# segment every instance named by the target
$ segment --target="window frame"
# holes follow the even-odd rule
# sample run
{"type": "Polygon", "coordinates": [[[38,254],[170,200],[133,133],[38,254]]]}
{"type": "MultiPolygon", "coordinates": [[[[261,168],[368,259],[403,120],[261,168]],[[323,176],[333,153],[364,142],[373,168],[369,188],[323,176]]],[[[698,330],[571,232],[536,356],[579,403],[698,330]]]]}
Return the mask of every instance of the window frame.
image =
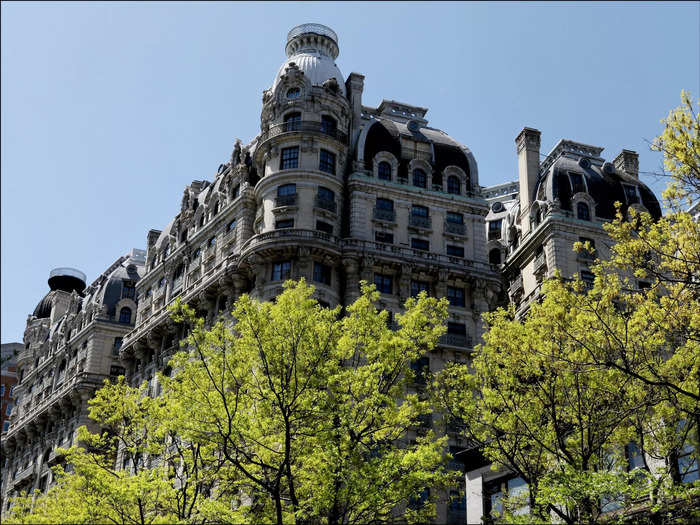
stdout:
{"type": "Polygon", "coordinates": [[[291,260],[285,260],[281,261],[273,262],[272,270],[271,281],[275,282],[287,280],[291,278],[292,262],[291,260]]]}
{"type": "Polygon", "coordinates": [[[297,144],[297,146],[292,146],[281,149],[280,156],[280,171],[285,170],[298,169],[300,162],[300,148],[297,144]]]}
{"type": "Polygon", "coordinates": [[[324,149],[320,149],[319,154],[319,171],[333,175],[336,175],[336,154],[330,150],[324,149]]]}

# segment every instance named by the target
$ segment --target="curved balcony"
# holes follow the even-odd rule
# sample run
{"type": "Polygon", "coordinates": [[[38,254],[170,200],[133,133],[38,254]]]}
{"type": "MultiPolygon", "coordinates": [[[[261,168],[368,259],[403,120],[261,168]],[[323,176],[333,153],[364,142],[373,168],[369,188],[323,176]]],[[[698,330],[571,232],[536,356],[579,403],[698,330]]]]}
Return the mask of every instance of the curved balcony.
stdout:
{"type": "Polygon", "coordinates": [[[320,243],[323,248],[331,250],[340,253],[339,239],[332,235],[316,230],[311,230],[288,228],[259,233],[250,238],[242,248],[241,253],[242,258],[248,255],[253,251],[269,249],[276,249],[288,246],[297,246],[299,242],[303,242],[320,243]]]}
{"type": "Polygon", "coordinates": [[[330,137],[346,146],[348,142],[348,138],[347,134],[333,127],[321,122],[315,121],[291,121],[289,122],[270,126],[267,131],[261,132],[259,143],[261,144],[274,137],[288,133],[308,133],[317,134],[330,137]]]}

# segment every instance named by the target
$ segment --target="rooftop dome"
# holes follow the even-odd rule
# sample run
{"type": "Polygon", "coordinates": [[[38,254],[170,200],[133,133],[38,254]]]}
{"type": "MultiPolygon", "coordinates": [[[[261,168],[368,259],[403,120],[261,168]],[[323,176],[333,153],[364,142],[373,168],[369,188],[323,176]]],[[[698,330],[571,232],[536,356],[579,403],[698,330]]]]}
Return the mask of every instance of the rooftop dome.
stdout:
{"type": "Polygon", "coordinates": [[[53,298],[58,291],[82,293],[86,286],[86,277],[84,273],[74,268],[63,267],[51,270],[48,281],[49,286],[51,290],[47,293],[37,305],[34,310],[33,315],[38,318],[43,319],[51,317],[53,298]]]}
{"type": "Polygon", "coordinates": [[[320,24],[302,24],[292,29],[288,34],[285,50],[288,58],[281,66],[273,82],[272,91],[278,86],[281,77],[291,63],[295,63],[312,85],[320,85],[331,78],[335,78],[338,83],[339,92],[345,96],[345,79],[334,61],[339,53],[337,34],[329,28],[320,24]]]}

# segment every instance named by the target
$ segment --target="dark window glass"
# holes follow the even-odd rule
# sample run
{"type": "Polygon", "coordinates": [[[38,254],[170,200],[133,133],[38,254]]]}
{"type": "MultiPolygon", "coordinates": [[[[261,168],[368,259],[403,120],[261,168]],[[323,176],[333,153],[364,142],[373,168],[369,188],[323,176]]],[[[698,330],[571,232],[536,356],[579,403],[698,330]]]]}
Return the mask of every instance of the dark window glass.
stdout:
{"type": "Polygon", "coordinates": [[[336,170],[336,158],[335,154],[329,151],[321,149],[319,159],[319,170],[331,174],[335,174],[336,170]]]}
{"type": "Polygon", "coordinates": [[[197,248],[194,252],[193,254],[193,258],[195,258],[195,259],[199,257],[201,253],[201,248],[197,248]]]}
{"type": "Polygon", "coordinates": [[[110,366],[110,375],[113,376],[119,376],[124,375],[125,371],[123,367],[115,365],[110,366]]]}
{"type": "Polygon", "coordinates": [[[205,217],[203,213],[199,221],[199,227],[201,227],[203,226],[205,221],[205,217]]]}
{"type": "Polygon", "coordinates": [[[460,323],[448,322],[447,325],[447,334],[466,336],[466,327],[464,324],[460,323]]]}
{"type": "Polygon", "coordinates": [[[332,235],[333,233],[333,227],[331,224],[321,221],[317,221],[316,224],[316,230],[332,235]]]}
{"type": "Polygon", "coordinates": [[[125,324],[129,324],[131,323],[131,319],[132,313],[131,309],[127,307],[123,307],[120,311],[119,318],[119,322],[125,324]]]}
{"type": "Polygon", "coordinates": [[[323,200],[332,201],[336,200],[335,199],[335,193],[331,190],[325,187],[319,187],[318,190],[318,197],[323,200]]]}
{"type": "Polygon", "coordinates": [[[584,183],[583,176],[578,173],[569,173],[569,175],[572,187],[572,193],[585,192],[586,190],[584,183]]]}
{"type": "Polygon", "coordinates": [[[114,346],[113,344],[114,349],[120,349],[122,345],[123,339],[122,337],[116,337],[114,341],[114,346]]]}
{"type": "Polygon", "coordinates": [[[636,186],[628,185],[623,185],[626,199],[628,204],[633,204],[639,202],[636,186]]]}
{"type": "Polygon", "coordinates": [[[284,261],[278,262],[273,264],[272,281],[279,281],[289,279],[291,276],[291,261],[284,261]]]}
{"type": "Polygon", "coordinates": [[[414,383],[421,385],[426,385],[427,375],[429,371],[429,357],[423,356],[416,360],[411,362],[410,366],[414,374],[414,383]]]}
{"type": "Polygon", "coordinates": [[[463,216],[461,213],[453,212],[447,212],[446,217],[446,221],[451,223],[460,224],[464,224],[464,221],[463,216]]]}
{"type": "Polygon", "coordinates": [[[589,271],[581,271],[580,275],[583,282],[585,286],[589,290],[593,288],[594,282],[595,277],[593,273],[589,271]]]}
{"type": "Polygon", "coordinates": [[[501,253],[500,249],[496,248],[493,249],[489,251],[489,260],[490,264],[496,265],[501,264],[501,253]]]}
{"type": "Polygon", "coordinates": [[[162,276],[158,283],[158,288],[162,288],[165,284],[166,282],[166,278],[162,276]]]}
{"type": "Polygon", "coordinates": [[[589,221],[590,219],[590,213],[589,208],[587,204],[580,201],[577,205],[577,218],[581,220],[589,221]]]}
{"type": "Polygon", "coordinates": [[[337,121],[333,117],[326,115],[321,115],[321,132],[334,136],[337,130],[337,121]]]}
{"type": "Polygon", "coordinates": [[[412,248],[417,250],[428,251],[429,249],[429,243],[427,240],[416,238],[412,238],[411,241],[411,246],[412,248]]]}
{"type": "Polygon", "coordinates": [[[422,217],[428,217],[429,215],[429,210],[427,207],[418,205],[413,205],[411,209],[411,214],[415,216],[422,217]]]}
{"type": "Polygon", "coordinates": [[[501,239],[501,227],[502,221],[500,218],[499,220],[489,221],[489,232],[488,236],[489,240],[501,239]]]}
{"type": "Polygon", "coordinates": [[[187,239],[187,230],[185,230],[181,233],[180,238],[180,242],[185,242],[187,239]]]}
{"type": "Polygon", "coordinates": [[[301,125],[301,113],[297,112],[290,113],[284,116],[284,131],[295,131],[300,129],[301,125]]]}
{"type": "Polygon", "coordinates": [[[461,307],[465,307],[465,296],[464,289],[460,288],[452,287],[447,287],[447,297],[449,301],[451,306],[461,307]]]}
{"type": "Polygon", "coordinates": [[[132,284],[127,284],[125,283],[123,287],[122,294],[122,298],[131,298],[133,299],[135,295],[135,286],[132,284]]]}
{"type": "Polygon", "coordinates": [[[382,180],[391,180],[392,170],[391,165],[385,161],[381,161],[378,165],[378,178],[382,180]]]}
{"type": "Polygon", "coordinates": [[[167,258],[169,254],[170,250],[170,249],[169,245],[165,247],[163,251],[163,259],[167,258]]]}
{"type": "Polygon", "coordinates": [[[381,198],[377,198],[376,201],[376,207],[377,209],[394,211],[393,210],[394,208],[394,204],[392,200],[381,198]]]}
{"type": "Polygon", "coordinates": [[[277,196],[283,196],[296,195],[296,184],[284,184],[286,185],[282,185],[277,188],[277,196]]]}
{"type": "Polygon", "coordinates": [[[146,290],[145,295],[147,297],[151,297],[152,293],[152,287],[150,287],[146,290]]]}
{"type": "Polygon", "coordinates": [[[235,220],[237,219],[233,219],[232,222],[231,220],[227,226],[227,231],[230,232],[235,229],[237,221],[235,220]]]}
{"type": "Polygon", "coordinates": [[[209,239],[208,244],[209,247],[212,247],[216,245],[216,236],[214,236],[209,239]]]}
{"type": "Polygon", "coordinates": [[[641,290],[649,289],[651,286],[651,284],[649,282],[645,281],[638,281],[638,289],[641,290]]]}
{"type": "Polygon", "coordinates": [[[328,266],[314,261],[313,274],[313,280],[322,284],[331,285],[331,268],[328,266]]]}
{"type": "Polygon", "coordinates": [[[236,185],[233,189],[232,194],[232,198],[234,198],[234,199],[238,197],[240,193],[240,185],[236,185]]]}
{"type": "Polygon", "coordinates": [[[214,206],[213,211],[213,216],[217,215],[219,211],[220,207],[219,202],[217,201],[214,206]]]}
{"type": "Polygon", "coordinates": [[[374,282],[376,287],[379,292],[389,294],[393,293],[393,280],[392,276],[388,275],[374,273],[374,282]]]}
{"type": "Polygon", "coordinates": [[[301,95],[301,89],[298,87],[293,87],[287,90],[286,96],[288,99],[292,99],[299,98],[301,95]]]}
{"type": "Polygon", "coordinates": [[[293,228],[294,226],[294,219],[284,219],[276,221],[275,226],[276,229],[282,229],[293,228]]]}
{"type": "Polygon", "coordinates": [[[298,145],[293,147],[285,148],[282,149],[281,155],[280,170],[290,169],[294,169],[298,168],[299,160],[299,149],[298,145]]]}
{"type": "Polygon", "coordinates": [[[419,169],[415,169],[413,172],[413,185],[418,187],[425,188],[427,187],[427,178],[426,174],[423,170],[419,169]]]}
{"type": "Polygon", "coordinates": [[[384,243],[393,244],[394,240],[393,233],[387,232],[386,232],[379,231],[375,232],[375,241],[384,243]]]}
{"type": "Polygon", "coordinates": [[[448,193],[451,194],[457,194],[457,195],[461,194],[461,183],[458,177],[453,175],[448,177],[447,185],[448,193]]]}
{"type": "Polygon", "coordinates": [[[425,281],[411,280],[411,296],[416,297],[421,291],[425,291],[429,293],[429,283],[425,281]]]}
{"type": "Polygon", "coordinates": [[[462,246],[447,245],[446,249],[447,255],[457,257],[463,258],[464,256],[464,247],[462,246]]]}

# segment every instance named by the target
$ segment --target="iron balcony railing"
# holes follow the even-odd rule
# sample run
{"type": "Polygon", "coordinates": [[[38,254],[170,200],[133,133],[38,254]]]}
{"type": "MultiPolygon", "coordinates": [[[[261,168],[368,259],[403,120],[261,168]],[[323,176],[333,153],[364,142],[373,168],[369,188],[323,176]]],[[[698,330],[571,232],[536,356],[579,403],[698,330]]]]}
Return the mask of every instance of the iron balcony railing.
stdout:
{"type": "Polygon", "coordinates": [[[466,227],[464,223],[457,223],[453,222],[445,221],[444,226],[444,230],[446,233],[450,233],[464,236],[466,231],[466,227]]]}
{"type": "Polygon", "coordinates": [[[260,139],[261,144],[265,141],[271,138],[285,133],[296,132],[318,133],[332,138],[346,145],[348,141],[347,134],[341,131],[336,128],[325,123],[313,121],[292,121],[271,126],[268,130],[263,132],[260,139]]]}
{"type": "Polygon", "coordinates": [[[440,344],[451,346],[463,348],[472,348],[472,341],[470,336],[462,334],[449,334],[449,333],[441,336],[439,340],[440,344]]]}
{"type": "Polygon", "coordinates": [[[297,203],[297,194],[292,194],[290,195],[280,195],[275,198],[275,207],[288,206],[295,206],[297,203]]]}
{"type": "Polygon", "coordinates": [[[391,222],[395,222],[395,211],[391,210],[378,208],[374,208],[374,219],[379,220],[391,222]]]}
{"type": "Polygon", "coordinates": [[[521,275],[519,275],[510,283],[509,290],[510,295],[517,295],[518,293],[522,293],[523,289],[523,280],[521,275]]]}
{"type": "Polygon", "coordinates": [[[409,225],[415,227],[430,229],[431,227],[431,218],[423,216],[411,214],[409,217],[409,225]]]}
{"type": "Polygon", "coordinates": [[[544,252],[542,252],[535,257],[534,264],[534,271],[536,272],[546,267],[546,257],[544,252]]]}
{"type": "Polygon", "coordinates": [[[324,198],[317,195],[315,199],[315,205],[316,207],[336,213],[337,209],[337,204],[335,200],[324,198]]]}

